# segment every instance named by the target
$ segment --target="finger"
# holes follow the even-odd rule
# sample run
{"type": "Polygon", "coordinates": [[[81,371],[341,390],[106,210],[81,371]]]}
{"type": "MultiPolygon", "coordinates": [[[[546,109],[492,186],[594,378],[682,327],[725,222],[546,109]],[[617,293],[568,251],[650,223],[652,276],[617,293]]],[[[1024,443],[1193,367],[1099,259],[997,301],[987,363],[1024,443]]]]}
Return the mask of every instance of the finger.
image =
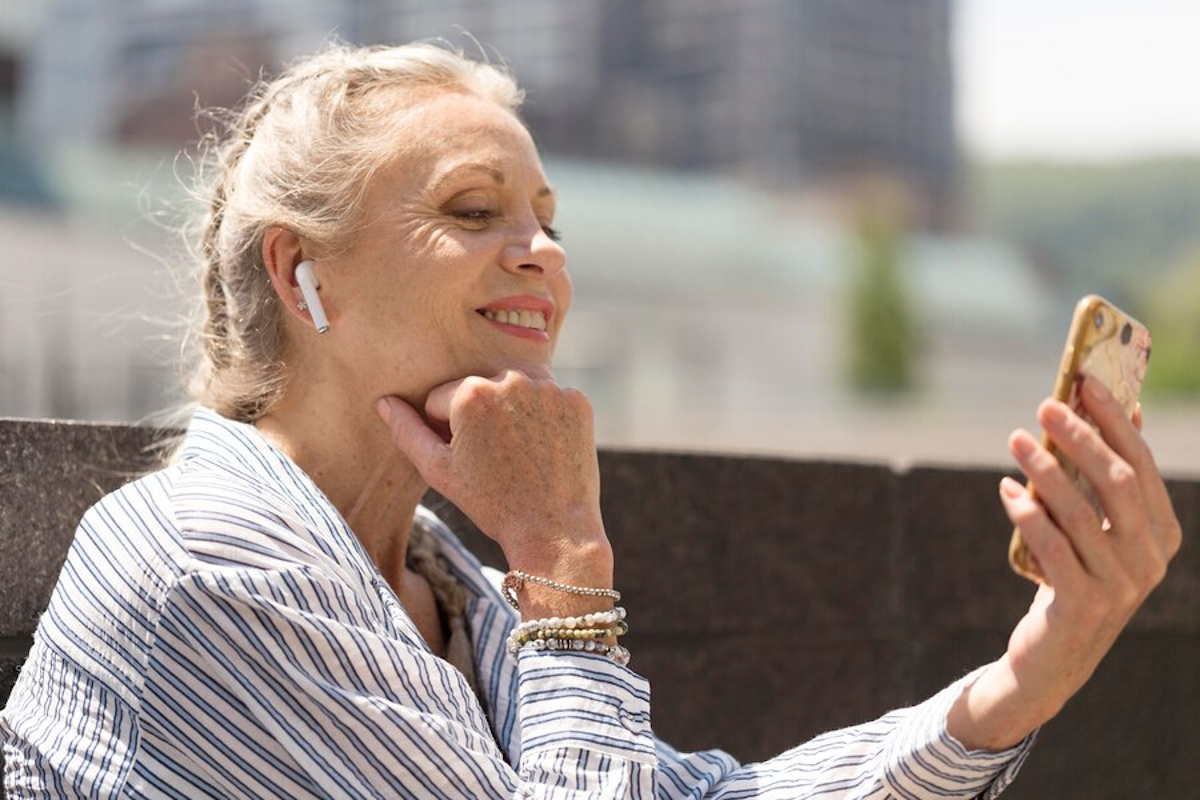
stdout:
{"type": "MultiPolygon", "coordinates": [[[[1158,582],[1170,557],[1177,548],[1175,532],[1179,529],[1165,486],[1151,460],[1151,488],[1162,495],[1161,501],[1155,501],[1147,489],[1147,483],[1135,469],[1109,446],[1091,426],[1061,404],[1047,402],[1040,411],[1049,435],[1078,467],[1095,489],[1111,523],[1111,531],[1104,538],[1113,545],[1117,569],[1135,577],[1139,585],[1152,586],[1158,582]]],[[[1116,578],[1118,573],[1105,571],[1105,575],[1116,578]]],[[[1132,422],[1123,422],[1132,431],[1132,422]]]]}
{"type": "Polygon", "coordinates": [[[1036,497],[1048,512],[1050,518],[1068,539],[1085,569],[1093,575],[1108,577],[1119,567],[1111,542],[1102,530],[1099,516],[1057,459],[1027,432],[1019,429],[1009,439],[1010,450],[1021,468],[1036,488],[1036,497]]]}
{"type": "Polygon", "coordinates": [[[1149,510],[1157,523],[1165,523],[1173,514],[1171,503],[1158,467],[1148,446],[1139,431],[1141,415],[1139,403],[1134,412],[1137,422],[1128,419],[1118,403],[1101,381],[1089,376],[1085,378],[1080,394],[1086,411],[1096,423],[1104,439],[1137,473],[1138,481],[1149,503],[1149,510]]]}
{"type": "Polygon", "coordinates": [[[1000,494],[1006,513],[1014,526],[1019,527],[1026,546],[1039,565],[1046,584],[1065,591],[1070,591],[1087,580],[1087,574],[1069,539],[1051,520],[1043,506],[1032,497],[1028,491],[1012,478],[1006,477],[1000,482],[1000,494]]]}
{"type": "MultiPolygon", "coordinates": [[[[1116,453],[1094,428],[1062,403],[1055,400],[1047,400],[1039,408],[1039,418],[1048,435],[1062,452],[1079,470],[1095,490],[1107,515],[1116,529],[1138,530],[1145,527],[1146,513],[1146,501],[1139,478],[1133,467],[1116,453]]],[[[1120,421],[1136,437],[1131,424],[1126,418],[1120,421]]],[[[1105,421],[1113,423],[1110,415],[1105,421]]]]}
{"type": "Polygon", "coordinates": [[[1099,429],[1104,439],[1115,452],[1136,468],[1153,465],[1153,459],[1146,444],[1133,420],[1121,406],[1103,382],[1091,376],[1085,376],[1081,385],[1080,396],[1083,408],[1099,429]]]}
{"type": "Polygon", "coordinates": [[[515,368],[506,368],[488,378],[480,376],[469,376],[446,383],[434,388],[427,396],[424,410],[427,418],[432,421],[444,423],[449,429],[454,413],[456,403],[471,395],[469,392],[463,392],[464,386],[469,386],[477,389],[490,384],[502,385],[507,384],[511,385],[529,381],[529,377],[523,370],[515,368]]]}
{"type": "Polygon", "coordinates": [[[427,418],[444,424],[449,427],[452,401],[462,384],[468,379],[464,378],[449,382],[436,387],[427,395],[424,410],[427,418]]]}
{"type": "Polygon", "coordinates": [[[380,417],[388,424],[394,444],[410,460],[430,486],[442,491],[449,469],[450,449],[440,436],[434,431],[408,403],[395,396],[385,396],[377,401],[376,410],[380,417]]]}
{"type": "MultiPolygon", "coordinates": [[[[1122,454],[1136,469],[1155,527],[1155,537],[1161,553],[1167,561],[1177,552],[1181,544],[1182,531],[1163,477],[1151,450],[1141,435],[1144,420],[1141,402],[1135,404],[1131,422],[1140,435],[1132,453],[1122,454]]],[[[1102,392],[1092,390],[1099,394],[1098,400],[1103,401],[1106,390],[1102,392]]],[[[1099,385],[1099,380],[1090,382],[1099,385]]]]}
{"type": "Polygon", "coordinates": [[[541,381],[543,380],[554,381],[554,376],[551,365],[539,362],[531,362],[519,361],[513,365],[513,369],[525,375],[535,381],[541,381]]]}

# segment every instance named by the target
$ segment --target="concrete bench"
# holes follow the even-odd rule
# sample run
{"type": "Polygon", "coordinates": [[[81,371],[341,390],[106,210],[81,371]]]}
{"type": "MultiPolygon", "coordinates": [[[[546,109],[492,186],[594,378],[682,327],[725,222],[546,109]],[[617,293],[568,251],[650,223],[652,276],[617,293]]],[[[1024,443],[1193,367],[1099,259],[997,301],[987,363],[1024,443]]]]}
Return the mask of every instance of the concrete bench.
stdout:
{"type": "MultiPolygon", "coordinates": [[[[1009,528],[996,499],[999,471],[924,467],[896,470],[884,465],[696,455],[606,451],[601,456],[605,518],[617,555],[617,580],[634,627],[628,639],[636,668],[652,680],[656,732],[683,750],[720,746],[745,761],[765,758],[824,730],[855,723],[922,699],[964,672],[1002,653],[1012,626],[1030,601],[1031,586],[1008,571],[1005,559],[1009,528]]],[[[1191,796],[1195,790],[1194,760],[1200,749],[1200,564],[1194,543],[1187,540],[1170,576],[1137,617],[1088,687],[1045,732],[1008,798],[1138,798],[1191,796]]],[[[149,449],[159,432],[145,428],[0,419],[0,705],[7,697],[85,507],[154,463],[149,449]]],[[[500,567],[498,550],[440,497],[428,498],[486,562],[500,567]]],[[[1200,481],[1175,480],[1170,485],[1187,536],[1200,528],[1200,481]]]]}

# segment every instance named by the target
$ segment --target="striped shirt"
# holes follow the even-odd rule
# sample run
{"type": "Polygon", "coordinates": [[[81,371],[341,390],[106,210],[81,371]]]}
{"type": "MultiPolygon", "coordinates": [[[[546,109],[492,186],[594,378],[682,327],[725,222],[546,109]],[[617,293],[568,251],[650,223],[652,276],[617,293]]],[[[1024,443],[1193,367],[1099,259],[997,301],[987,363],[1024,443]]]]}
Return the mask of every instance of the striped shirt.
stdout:
{"type": "Polygon", "coordinates": [[[1030,741],[1004,752],[968,752],[946,732],[945,719],[962,681],[921,704],[856,727],[830,732],[765,762],[741,765],[723,751],[680,753],[652,735],[649,683],[630,669],[586,652],[522,652],[515,661],[505,651],[504,640],[517,619],[496,590],[497,573],[484,569],[433,514],[420,508],[414,523],[437,537],[450,570],[470,595],[466,615],[477,668],[478,695],[453,666],[435,656],[344,520],[307,475],[250,427],[200,409],[192,420],[179,462],[102,498],[83,518],[29,656],[0,720],[7,796],[292,797],[966,798],[995,796],[1011,781],[1028,752],[1030,741]]]}

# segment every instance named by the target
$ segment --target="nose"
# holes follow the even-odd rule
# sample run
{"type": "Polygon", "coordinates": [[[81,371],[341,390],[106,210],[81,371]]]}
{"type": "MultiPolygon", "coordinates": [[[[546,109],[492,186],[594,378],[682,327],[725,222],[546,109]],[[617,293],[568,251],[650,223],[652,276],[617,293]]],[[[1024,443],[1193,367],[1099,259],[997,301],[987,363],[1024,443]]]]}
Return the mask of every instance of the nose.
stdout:
{"type": "Polygon", "coordinates": [[[544,280],[548,280],[563,270],[566,264],[566,254],[564,248],[556,242],[537,219],[531,219],[516,227],[501,256],[501,265],[505,270],[515,274],[544,280]]]}

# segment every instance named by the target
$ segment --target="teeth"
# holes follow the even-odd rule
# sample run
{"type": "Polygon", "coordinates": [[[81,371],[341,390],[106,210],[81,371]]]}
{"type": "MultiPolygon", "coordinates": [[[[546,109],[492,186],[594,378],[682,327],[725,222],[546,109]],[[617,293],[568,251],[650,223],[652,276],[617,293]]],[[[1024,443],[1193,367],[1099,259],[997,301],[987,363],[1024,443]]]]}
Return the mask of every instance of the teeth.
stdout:
{"type": "Polygon", "coordinates": [[[518,310],[503,310],[494,311],[486,308],[482,313],[487,319],[511,325],[542,331],[546,330],[546,321],[545,316],[541,311],[518,310]]]}

